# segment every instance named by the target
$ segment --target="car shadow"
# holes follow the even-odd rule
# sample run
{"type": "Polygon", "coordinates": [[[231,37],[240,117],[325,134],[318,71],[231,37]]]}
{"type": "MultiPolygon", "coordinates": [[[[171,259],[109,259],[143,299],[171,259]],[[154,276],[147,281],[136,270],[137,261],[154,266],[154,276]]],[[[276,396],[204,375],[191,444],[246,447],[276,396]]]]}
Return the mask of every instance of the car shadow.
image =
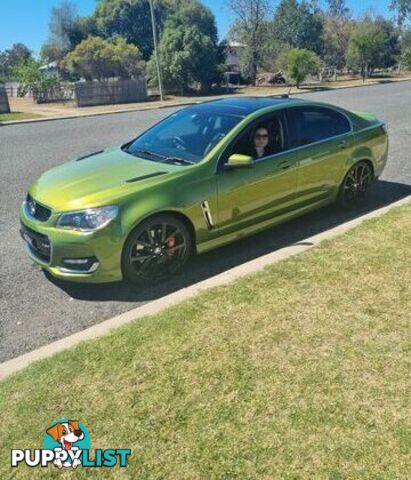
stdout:
{"type": "Polygon", "coordinates": [[[305,245],[310,244],[305,239],[390,204],[411,194],[411,185],[379,180],[373,186],[369,196],[362,206],[354,210],[343,210],[333,205],[311,213],[244,239],[193,258],[186,267],[182,274],[158,285],[145,287],[137,286],[126,281],[102,284],[78,284],[60,281],[45,272],[46,277],[55,285],[63,290],[72,297],[79,300],[94,301],[147,302],[164,296],[254,259],[290,245],[305,245]]]}

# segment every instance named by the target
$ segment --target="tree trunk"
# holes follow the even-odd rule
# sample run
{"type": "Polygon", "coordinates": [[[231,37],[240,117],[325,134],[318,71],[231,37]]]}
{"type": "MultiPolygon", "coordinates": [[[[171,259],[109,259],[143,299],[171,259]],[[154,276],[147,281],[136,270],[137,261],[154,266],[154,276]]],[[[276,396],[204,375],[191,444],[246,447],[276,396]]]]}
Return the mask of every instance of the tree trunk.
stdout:
{"type": "Polygon", "coordinates": [[[251,78],[251,82],[253,86],[256,86],[257,68],[257,52],[255,51],[253,51],[251,65],[251,70],[250,74],[251,78]]]}

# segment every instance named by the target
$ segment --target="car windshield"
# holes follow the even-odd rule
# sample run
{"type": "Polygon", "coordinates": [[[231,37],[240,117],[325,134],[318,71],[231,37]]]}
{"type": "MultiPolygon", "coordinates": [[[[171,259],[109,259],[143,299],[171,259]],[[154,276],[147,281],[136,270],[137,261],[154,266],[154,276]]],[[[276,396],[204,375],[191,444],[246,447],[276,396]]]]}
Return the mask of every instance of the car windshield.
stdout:
{"type": "Polygon", "coordinates": [[[203,106],[201,109],[193,107],[176,112],[140,136],[124,148],[127,153],[154,161],[184,165],[195,164],[207,155],[220,140],[242,120],[242,116],[219,111],[215,108],[203,106]]]}

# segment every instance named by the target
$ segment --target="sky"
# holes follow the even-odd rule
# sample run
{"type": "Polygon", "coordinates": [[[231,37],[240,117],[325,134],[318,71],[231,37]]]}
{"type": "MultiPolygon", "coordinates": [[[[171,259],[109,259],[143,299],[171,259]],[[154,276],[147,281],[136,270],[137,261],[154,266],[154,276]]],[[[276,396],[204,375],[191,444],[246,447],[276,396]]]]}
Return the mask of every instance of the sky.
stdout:
{"type": "MultiPolygon", "coordinates": [[[[27,45],[35,54],[39,53],[42,43],[48,38],[48,24],[50,11],[52,7],[60,4],[60,0],[0,0],[0,51],[8,48],[14,43],[21,42],[27,45]]],[[[233,19],[231,13],[225,4],[224,0],[202,0],[203,4],[207,5],[213,12],[216,18],[220,39],[224,37],[233,19]]],[[[389,6],[390,0],[347,0],[347,4],[355,14],[360,14],[371,7],[375,13],[390,16],[389,6]]],[[[71,0],[77,6],[79,15],[90,15],[94,10],[97,0],[71,0]]],[[[320,4],[325,4],[325,0],[320,0],[320,4]]]]}

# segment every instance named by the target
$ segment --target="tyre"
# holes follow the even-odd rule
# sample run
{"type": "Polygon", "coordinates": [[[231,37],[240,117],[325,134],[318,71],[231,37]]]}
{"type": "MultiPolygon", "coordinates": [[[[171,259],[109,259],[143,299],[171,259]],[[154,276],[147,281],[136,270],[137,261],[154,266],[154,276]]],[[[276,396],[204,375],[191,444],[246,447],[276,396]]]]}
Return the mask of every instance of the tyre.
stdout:
{"type": "Polygon", "coordinates": [[[354,208],[361,205],[374,179],[373,169],[369,163],[365,161],[360,161],[352,166],[346,175],[340,187],[337,203],[343,208],[354,208]]]}
{"type": "Polygon", "coordinates": [[[130,281],[141,284],[155,284],[165,280],[181,271],[191,255],[193,248],[193,240],[185,223],[171,214],[159,214],[145,220],[131,232],[124,246],[122,254],[122,266],[123,276],[130,281]]]}

